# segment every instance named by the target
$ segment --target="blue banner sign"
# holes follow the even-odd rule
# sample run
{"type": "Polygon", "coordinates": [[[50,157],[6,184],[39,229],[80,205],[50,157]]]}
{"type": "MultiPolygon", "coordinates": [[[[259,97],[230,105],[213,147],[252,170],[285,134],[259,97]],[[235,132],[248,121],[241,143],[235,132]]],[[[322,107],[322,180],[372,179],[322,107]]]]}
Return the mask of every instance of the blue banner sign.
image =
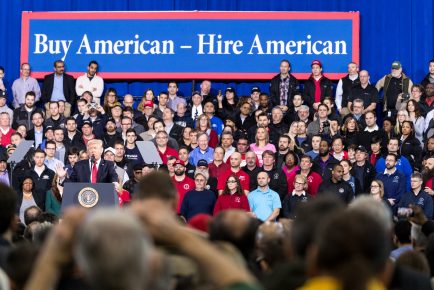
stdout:
{"type": "Polygon", "coordinates": [[[292,63],[292,74],[301,79],[306,79],[310,74],[310,63],[317,58],[322,62],[326,75],[335,80],[346,74],[347,64],[352,61],[359,62],[359,12],[156,12],[22,12],[22,30],[21,61],[31,63],[32,75],[38,78],[52,72],[54,60],[61,59],[65,61],[68,72],[76,76],[83,74],[90,60],[96,60],[100,65],[99,72],[102,77],[108,79],[258,79],[268,79],[277,73],[280,60],[287,59],[292,63]]]}

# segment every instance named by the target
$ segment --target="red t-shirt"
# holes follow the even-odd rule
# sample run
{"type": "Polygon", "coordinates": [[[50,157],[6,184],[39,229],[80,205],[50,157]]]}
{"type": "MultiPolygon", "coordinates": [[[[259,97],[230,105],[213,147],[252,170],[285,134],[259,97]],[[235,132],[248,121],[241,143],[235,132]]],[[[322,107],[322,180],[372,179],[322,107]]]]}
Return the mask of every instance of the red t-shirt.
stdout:
{"type": "Polygon", "coordinates": [[[221,211],[229,209],[238,209],[248,211],[250,211],[249,203],[246,195],[241,195],[241,196],[233,194],[227,194],[223,195],[220,195],[217,200],[214,208],[213,215],[216,215],[221,211]]]}
{"type": "Polygon", "coordinates": [[[131,199],[130,194],[127,190],[123,189],[122,188],[121,192],[116,192],[118,193],[119,205],[122,207],[127,201],[127,203],[130,202],[131,199]]]}
{"type": "Polygon", "coordinates": [[[14,129],[10,128],[6,134],[0,134],[0,145],[4,146],[5,147],[11,143],[11,136],[15,131],[14,129]]]}
{"type": "MultiPolygon", "coordinates": [[[[240,170],[235,174],[240,180],[241,188],[246,191],[249,191],[250,182],[250,178],[249,175],[242,170],[240,170]]],[[[230,175],[234,173],[231,168],[221,174],[219,179],[218,180],[218,184],[217,189],[220,190],[224,190],[227,181],[230,175]]]]}
{"type": "Polygon", "coordinates": [[[163,164],[167,165],[168,158],[169,156],[173,156],[179,159],[179,155],[177,151],[174,149],[167,146],[165,152],[162,152],[157,148],[159,154],[162,160],[163,164]]]}
{"type": "Polygon", "coordinates": [[[230,170],[230,165],[227,165],[229,164],[223,162],[218,166],[213,162],[209,164],[209,172],[210,176],[214,177],[218,179],[222,173],[228,170],[230,170]]]}
{"type": "MultiPolygon", "coordinates": [[[[308,194],[312,196],[316,196],[319,187],[322,182],[322,176],[317,173],[313,171],[311,171],[307,177],[308,186],[306,191],[308,194]]],[[[291,175],[287,178],[288,188],[288,193],[292,193],[294,189],[294,182],[296,174],[292,175],[291,175]]]]}
{"type": "Polygon", "coordinates": [[[321,88],[320,84],[322,77],[321,75],[321,78],[318,80],[317,81],[314,77],[313,79],[315,87],[315,92],[314,99],[315,99],[314,103],[322,102],[321,101],[321,88]]]}
{"type": "Polygon", "coordinates": [[[172,176],[172,180],[174,184],[177,189],[178,195],[177,209],[177,213],[180,214],[180,210],[182,202],[184,197],[187,192],[195,189],[195,184],[194,180],[186,176],[185,177],[182,181],[177,181],[174,176],[173,178],[172,176]]]}

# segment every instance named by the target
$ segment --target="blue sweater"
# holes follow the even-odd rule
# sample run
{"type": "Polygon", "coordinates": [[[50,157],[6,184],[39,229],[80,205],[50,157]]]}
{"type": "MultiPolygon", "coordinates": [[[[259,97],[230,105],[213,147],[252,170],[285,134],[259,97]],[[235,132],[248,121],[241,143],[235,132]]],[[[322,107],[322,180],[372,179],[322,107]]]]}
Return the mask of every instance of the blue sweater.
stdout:
{"type": "Polygon", "coordinates": [[[418,193],[417,197],[412,191],[404,193],[399,203],[398,207],[404,207],[408,208],[410,204],[416,205],[422,208],[424,212],[426,217],[430,220],[432,219],[433,215],[433,200],[431,196],[427,193],[422,190],[418,193]]]}
{"type": "Polygon", "coordinates": [[[396,169],[392,175],[385,174],[383,169],[382,173],[378,173],[376,178],[382,181],[384,185],[384,200],[391,199],[395,199],[395,206],[392,207],[395,209],[400,201],[405,191],[406,179],[403,173],[396,169]]]}
{"type": "MultiPolygon", "coordinates": [[[[411,185],[410,183],[411,179],[411,175],[413,172],[413,170],[407,158],[403,156],[399,156],[401,157],[397,160],[396,166],[397,170],[401,172],[405,175],[406,181],[405,187],[405,191],[410,191],[411,189],[411,185]]],[[[383,157],[376,162],[375,168],[377,173],[381,172],[382,173],[386,169],[385,162],[385,158],[383,157]]]]}
{"type": "Polygon", "coordinates": [[[200,191],[194,190],[187,192],[182,202],[181,209],[181,215],[189,220],[196,215],[202,213],[212,215],[214,207],[216,201],[216,197],[214,193],[210,190],[206,190],[200,191]]]}

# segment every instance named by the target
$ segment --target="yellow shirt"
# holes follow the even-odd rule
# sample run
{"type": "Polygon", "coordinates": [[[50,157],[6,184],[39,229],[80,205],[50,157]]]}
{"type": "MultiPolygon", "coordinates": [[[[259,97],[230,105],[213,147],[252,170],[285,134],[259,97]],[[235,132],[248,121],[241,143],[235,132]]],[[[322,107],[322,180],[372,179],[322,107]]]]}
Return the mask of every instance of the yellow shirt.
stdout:
{"type": "MultiPolygon", "coordinates": [[[[320,276],[322,277],[317,277],[310,279],[300,288],[297,289],[299,290],[340,290],[343,288],[342,287],[338,280],[332,277],[328,276],[320,276]]],[[[382,284],[375,280],[374,280],[369,283],[367,289],[365,290],[384,290],[386,289],[382,284]]]]}

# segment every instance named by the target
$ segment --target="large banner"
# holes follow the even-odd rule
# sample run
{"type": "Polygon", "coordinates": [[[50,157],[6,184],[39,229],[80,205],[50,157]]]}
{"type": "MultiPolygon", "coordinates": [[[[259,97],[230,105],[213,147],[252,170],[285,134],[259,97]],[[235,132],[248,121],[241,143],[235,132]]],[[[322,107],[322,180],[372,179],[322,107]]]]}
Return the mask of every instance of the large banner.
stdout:
{"type": "Polygon", "coordinates": [[[84,73],[90,60],[96,60],[100,65],[99,69],[101,77],[108,79],[253,79],[261,80],[269,79],[278,72],[281,59],[288,59],[292,65],[292,74],[301,79],[306,79],[310,74],[310,63],[316,59],[322,61],[325,74],[332,79],[337,79],[346,74],[348,62],[359,62],[359,12],[185,12],[171,11],[169,12],[22,12],[21,62],[30,62],[34,77],[40,78],[53,71],[53,62],[59,58],[65,61],[68,72],[76,76],[84,73]]]}

